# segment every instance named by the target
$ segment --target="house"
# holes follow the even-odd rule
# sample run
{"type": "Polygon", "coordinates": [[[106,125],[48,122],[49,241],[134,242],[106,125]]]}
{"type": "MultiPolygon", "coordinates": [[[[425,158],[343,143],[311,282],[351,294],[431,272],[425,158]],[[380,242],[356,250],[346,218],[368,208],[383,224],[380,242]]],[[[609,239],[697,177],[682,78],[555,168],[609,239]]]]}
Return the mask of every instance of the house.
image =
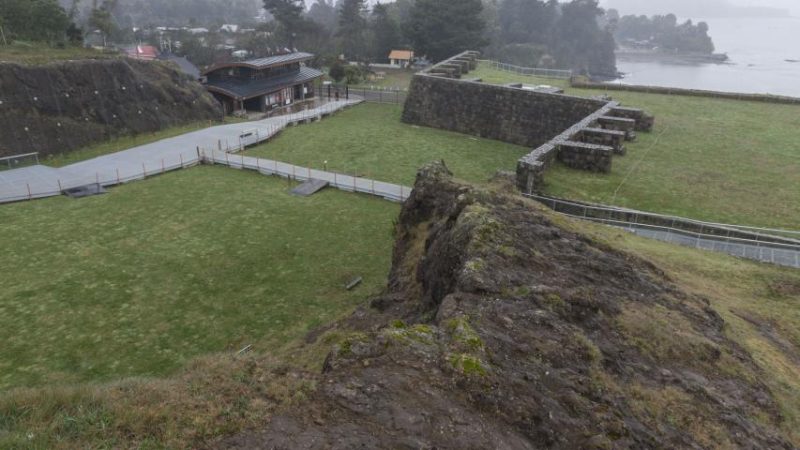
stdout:
{"type": "Polygon", "coordinates": [[[313,54],[298,52],[245,61],[236,61],[217,64],[208,69],[202,74],[206,79],[205,86],[222,104],[226,114],[241,111],[263,112],[276,107],[290,104],[297,101],[314,97],[314,82],[323,76],[323,72],[306,66],[306,62],[314,58],[313,54]]]}
{"type": "Polygon", "coordinates": [[[139,45],[131,47],[125,49],[126,56],[130,58],[140,60],[151,61],[157,59],[159,53],[157,48],[153,46],[145,45],[139,45]]]}
{"type": "Polygon", "coordinates": [[[413,61],[414,57],[414,52],[407,50],[392,50],[389,56],[390,64],[396,66],[403,68],[409,67],[413,61]]]}

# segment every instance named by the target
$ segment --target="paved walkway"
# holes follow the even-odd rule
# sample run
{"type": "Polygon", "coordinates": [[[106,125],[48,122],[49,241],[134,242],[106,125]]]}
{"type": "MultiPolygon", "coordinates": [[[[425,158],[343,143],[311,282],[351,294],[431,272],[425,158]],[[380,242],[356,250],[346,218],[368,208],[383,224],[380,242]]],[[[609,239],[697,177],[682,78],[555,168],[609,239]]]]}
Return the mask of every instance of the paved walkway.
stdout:
{"type": "Polygon", "coordinates": [[[60,168],[56,168],[40,165],[0,172],[0,203],[4,203],[60,195],[62,190],[93,183],[99,183],[107,186],[144,178],[148,176],[198,164],[202,156],[197,148],[237,151],[247,146],[267,140],[289,125],[305,121],[318,120],[343,108],[360,103],[359,99],[326,103],[316,108],[283,116],[269,118],[258,121],[216,126],[84,161],[60,168]]]}

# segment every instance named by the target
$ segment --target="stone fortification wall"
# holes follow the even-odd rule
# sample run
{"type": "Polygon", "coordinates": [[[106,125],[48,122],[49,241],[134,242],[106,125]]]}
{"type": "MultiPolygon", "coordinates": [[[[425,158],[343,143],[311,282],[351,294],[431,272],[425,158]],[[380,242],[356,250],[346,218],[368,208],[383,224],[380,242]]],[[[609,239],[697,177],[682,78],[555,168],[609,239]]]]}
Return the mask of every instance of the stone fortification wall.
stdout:
{"type": "Polygon", "coordinates": [[[200,84],[184,75],[171,65],[159,62],[147,62],[123,59],[73,61],[37,66],[0,63],[0,156],[37,152],[42,156],[66,152],[122,135],[150,132],[195,121],[221,119],[221,108],[200,84]]]}
{"type": "Polygon", "coordinates": [[[416,75],[412,82],[403,115],[403,121],[412,124],[448,130],[531,147],[538,147],[604,105],[603,101],[560,95],[545,94],[521,89],[429,75],[416,75]]]}
{"type": "Polygon", "coordinates": [[[416,75],[412,81],[402,117],[406,123],[448,130],[535,148],[530,153],[519,160],[517,170],[517,186],[521,191],[530,193],[538,191],[543,187],[545,170],[556,160],[572,168],[600,172],[611,172],[613,154],[625,155],[624,141],[635,139],[637,131],[650,131],[654,124],[654,118],[639,109],[622,107],[616,102],[527,90],[520,87],[492,85],[462,78],[476,67],[477,52],[464,52],[416,75]]]}

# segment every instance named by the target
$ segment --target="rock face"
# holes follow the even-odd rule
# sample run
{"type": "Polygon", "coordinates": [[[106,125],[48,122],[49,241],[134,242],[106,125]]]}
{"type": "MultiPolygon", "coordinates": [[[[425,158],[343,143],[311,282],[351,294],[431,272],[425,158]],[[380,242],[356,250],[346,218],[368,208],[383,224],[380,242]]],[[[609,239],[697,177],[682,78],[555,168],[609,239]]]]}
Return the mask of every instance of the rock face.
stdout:
{"type": "Polygon", "coordinates": [[[66,152],[120,135],[155,131],[165,128],[200,120],[217,120],[222,116],[220,107],[201,85],[165,63],[117,59],[76,61],[37,66],[24,66],[13,64],[0,63],[0,156],[34,152],[39,152],[41,156],[66,152]]]}
{"type": "Polygon", "coordinates": [[[759,379],[759,370],[748,354],[723,334],[723,321],[703,299],[692,297],[675,288],[654,266],[556,225],[538,207],[519,197],[455,183],[442,163],[421,169],[413,193],[401,212],[388,291],[337,327],[348,332],[328,356],[313,397],[273,420],[264,429],[235,436],[219,443],[220,448],[407,448],[411,449],[656,448],[792,448],[776,429],[781,420],[774,400],[759,379]]]}

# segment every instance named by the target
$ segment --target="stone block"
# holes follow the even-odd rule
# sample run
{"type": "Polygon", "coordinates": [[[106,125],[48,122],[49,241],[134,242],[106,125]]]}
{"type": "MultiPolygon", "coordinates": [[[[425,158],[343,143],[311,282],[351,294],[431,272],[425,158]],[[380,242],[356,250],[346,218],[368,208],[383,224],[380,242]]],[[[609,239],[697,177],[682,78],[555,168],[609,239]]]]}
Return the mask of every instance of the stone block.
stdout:
{"type": "Polygon", "coordinates": [[[558,160],[569,167],[582,170],[607,173],[611,171],[613,148],[608,146],[592,144],[574,141],[564,141],[556,144],[558,160]]]}
{"type": "Polygon", "coordinates": [[[626,151],[624,144],[626,133],[622,131],[598,128],[585,128],[581,130],[576,139],[582,142],[593,144],[609,146],[613,148],[615,154],[624,155],[626,151]]]}

